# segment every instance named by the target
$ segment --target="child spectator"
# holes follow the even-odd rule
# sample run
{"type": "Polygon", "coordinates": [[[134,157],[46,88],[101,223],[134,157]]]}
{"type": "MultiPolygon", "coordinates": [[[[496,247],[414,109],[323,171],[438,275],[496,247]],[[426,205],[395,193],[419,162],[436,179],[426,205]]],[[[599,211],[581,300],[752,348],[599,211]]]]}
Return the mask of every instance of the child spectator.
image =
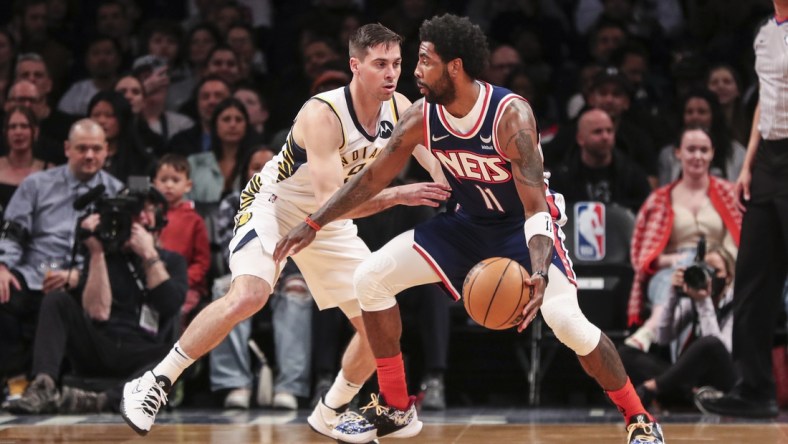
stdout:
{"type": "Polygon", "coordinates": [[[183,198],[191,189],[190,168],[188,161],[183,156],[175,154],[167,154],[161,158],[157,166],[153,183],[156,189],[164,195],[169,205],[167,216],[168,223],[162,231],[160,237],[161,247],[179,253],[186,259],[188,266],[188,290],[186,299],[181,309],[182,315],[187,316],[207,293],[206,276],[210,266],[210,249],[207,230],[203,218],[195,211],[193,202],[183,198]]]}

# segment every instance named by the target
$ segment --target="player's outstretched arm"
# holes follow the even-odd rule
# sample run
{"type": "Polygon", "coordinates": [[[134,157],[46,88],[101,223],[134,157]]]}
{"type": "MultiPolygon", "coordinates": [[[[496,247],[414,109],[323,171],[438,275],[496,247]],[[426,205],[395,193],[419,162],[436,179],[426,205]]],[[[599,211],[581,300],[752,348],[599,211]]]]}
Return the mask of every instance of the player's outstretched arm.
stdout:
{"type": "Polygon", "coordinates": [[[302,223],[295,227],[277,243],[274,253],[274,260],[280,261],[304,248],[314,240],[316,230],[332,221],[342,217],[351,218],[374,213],[398,203],[403,197],[395,188],[380,192],[389,185],[404,166],[416,145],[422,141],[421,106],[413,105],[404,112],[400,121],[395,128],[390,141],[376,160],[357,174],[336,192],[331,197],[320,209],[311,216],[310,223],[302,223]],[[373,197],[377,198],[370,202],[373,197]],[[361,207],[366,203],[366,207],[361,207]]]}
{"type": "Polygon", "coordinates": [[[531,276],[524,284],[534,286],[533,297],[523,310],[523,321],[518,327],[518,331],[525,329],[535,317],[542,303],[545,288],[547,284],[546,276],[552,259],[554,243],[553,236],[553,224],[545,198],[543,171],[543,162],[535,118],[529,105],[525,101],[514,100],[507,106],[498,129],[498,139],[502,146],[504,153],[511,159],[513,176],[517,190],[523,204],[526,220],[524,228],[532,265],[531,276]]]}

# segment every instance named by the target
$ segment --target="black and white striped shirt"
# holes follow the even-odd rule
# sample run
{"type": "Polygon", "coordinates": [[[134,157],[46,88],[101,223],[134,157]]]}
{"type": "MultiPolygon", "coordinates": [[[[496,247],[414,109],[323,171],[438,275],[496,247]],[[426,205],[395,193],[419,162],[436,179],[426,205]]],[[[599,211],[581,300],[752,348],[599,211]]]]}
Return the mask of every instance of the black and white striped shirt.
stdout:
{"type": "Polygon", "coordinates": [[[788,139],[788,20],[780,22],[776,17],[771,17],[760,29],[755,39],[754,46],[756,58],[755,67],[760,83],[760,119],[758,123],[758,127],[763,139],[768,140],[788,139]]]}

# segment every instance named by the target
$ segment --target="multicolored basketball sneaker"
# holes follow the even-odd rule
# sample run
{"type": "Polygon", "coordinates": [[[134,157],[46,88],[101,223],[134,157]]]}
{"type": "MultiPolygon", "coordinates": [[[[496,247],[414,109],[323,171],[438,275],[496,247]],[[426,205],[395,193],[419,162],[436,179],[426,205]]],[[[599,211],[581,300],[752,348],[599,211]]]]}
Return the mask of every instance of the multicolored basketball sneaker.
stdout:
{"type": "Polygon", "coordinates": [[[663,435],[662,430],[658,423],[651,421],[648,415],[644,414],[638,414],[629,418],[628,423],[626,428],[628,433],[628,444],[666,444],[663,435]]]}
{"type": "Polygon", "coordinates": [[[418,420],[415,404],[417,397],[411,396],[406,410],[400,410],[387,405],[382,395],[372,394],[370,403],[360,409],[361,414],[347,415],[341,417],[332,434],[336,439],[350,443],[365,443],[381,437],[396,438],[408,438],[416,435],[421,431],[423,423],[418,420]]]}

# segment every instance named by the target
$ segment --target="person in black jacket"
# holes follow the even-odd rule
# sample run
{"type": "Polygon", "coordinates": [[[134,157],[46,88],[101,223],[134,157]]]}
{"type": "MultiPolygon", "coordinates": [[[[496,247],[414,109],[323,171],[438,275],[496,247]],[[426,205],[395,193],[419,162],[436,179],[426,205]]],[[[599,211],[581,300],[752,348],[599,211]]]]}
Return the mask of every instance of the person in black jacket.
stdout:
{"type": "Polygon", "coordinates": [[[616,148],[615,137],[612,120],[605,111],[598,109],[590,109],[579,117],[576,141],[580,149],[575,151],[551,172],[550,187],[563,194],[566,201],[572,203],[580,201],[597,201],[607,203],[617,203],[630,209],[636,213],[651,191],[645,172],[625,154],[616,148]]]}
{"type": "Polygon", "coordinates": [[[59,410],[66,413],[97,412],[118,407],[122,386],[113,387],[101,394],[64,386],[61,392],[56,385],[64,358],[69,359],[74,374],[84,377],[115,377],[122,381],[151,367],[169,352],[173,328],[178,326],[178,314],[187,290],[186,261],[178,254],[158,248],[156,230],[161,228],[161,209],[149,198],[132,222],[130,238],[116,252],[93,235],[101,221],[99,214],[92,214],[82,221],[83,242],[88,254],[77,297],[66,291],[48,294],[44,299],[40,311],[34,346],[32,374],[35,378],[20,398],[8,401],[3,405],[13,413],[49,413],[59,410]]]}

